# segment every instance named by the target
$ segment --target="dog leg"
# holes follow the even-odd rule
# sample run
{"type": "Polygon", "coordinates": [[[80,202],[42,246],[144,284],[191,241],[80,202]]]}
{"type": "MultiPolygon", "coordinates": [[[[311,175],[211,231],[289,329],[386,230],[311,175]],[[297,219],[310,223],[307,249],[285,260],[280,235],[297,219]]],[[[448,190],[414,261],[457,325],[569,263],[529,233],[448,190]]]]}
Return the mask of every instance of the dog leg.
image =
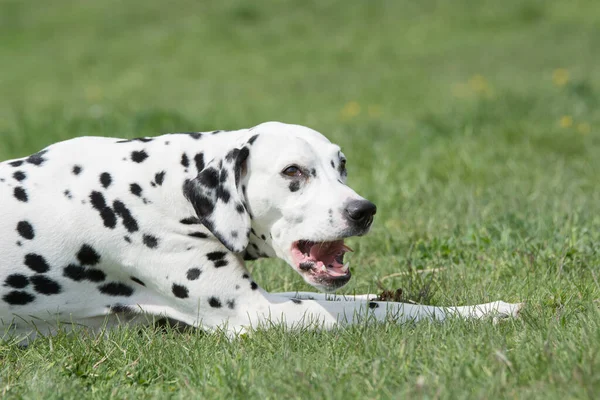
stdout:
{"type": "Polygon", "coordinates": [[[477,318],[485,317],[495,313],[502,314],[506,314],[510,316],[516,316],[524,303],[511,304],[500,301],[470,306],[465,306],[435,307],[418,305],[407,303],[383,302],[376,301],[379,295],[373,294],[336,294],[305,292],[282,292],[273,294],[291,299],[346,302],[365,301],[379,305],[401,304],[407,311],[410,306],[409,314],[416,312],[421,313],[425,312],[439,314],[441,309],[446,314],[456,314],[464,317],[477,318]]]}
{"type": "MultiPolygon", "coordinates": [[[[340,324],[357,324],[368,320],[383,321],[393,321],[398,323],[423,320],[441,321],[450,317],[460,317],[472,319],[480,319],[490,317],[504,318],[517,316],[523,304],[512,304],[499,301],[478,305],[454,307],[439,307],[409,304],[405,303],[370,301],[362,299],[354,299],[350,295],[348,300],[340,298],[333,301],[327,300],[327,294],[312,294],[302,293],[305,297],[318,295],[319,300],[304,300],[293,297],[291,293],[265,295],[265,299],[269,302],[268,307],[257,310],[248,310],[248,314],[251,324],[278,324],[282,323],[289,327],[300,327],[313,324],[326,328],[331,328],[340,324]]],[[[368,298],[371,295],[362,295],[368,298]]]]}

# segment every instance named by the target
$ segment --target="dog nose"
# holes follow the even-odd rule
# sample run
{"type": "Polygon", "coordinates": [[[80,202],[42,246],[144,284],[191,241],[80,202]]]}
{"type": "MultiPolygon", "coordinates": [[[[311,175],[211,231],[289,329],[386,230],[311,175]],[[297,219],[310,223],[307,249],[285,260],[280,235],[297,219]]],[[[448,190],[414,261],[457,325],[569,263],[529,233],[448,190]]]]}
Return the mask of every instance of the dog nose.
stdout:
{"type": "Polygon", "coordinates": [[[348,219],[352,222],[358,225],[362,225],[367,228],[372,222],[377,209],[375,204],[367,200],[355,200],[348,203],[345,208],[345,212],[348,219]]]}

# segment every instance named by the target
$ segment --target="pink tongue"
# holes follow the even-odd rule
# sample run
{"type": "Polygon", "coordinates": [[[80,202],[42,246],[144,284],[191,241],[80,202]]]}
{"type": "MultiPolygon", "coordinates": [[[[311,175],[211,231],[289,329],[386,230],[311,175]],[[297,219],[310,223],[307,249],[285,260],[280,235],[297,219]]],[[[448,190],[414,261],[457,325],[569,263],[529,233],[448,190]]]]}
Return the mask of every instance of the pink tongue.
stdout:
{"type": "Polygon", "coordinates": [[[331,259],[341,252],[346,249],[342,241],[335,241],[337,242],[318,243],[314,244],[310,249],[310,258],[314,260],[318,260],[322,261],[326,264],[332,261],[331,259]]]}

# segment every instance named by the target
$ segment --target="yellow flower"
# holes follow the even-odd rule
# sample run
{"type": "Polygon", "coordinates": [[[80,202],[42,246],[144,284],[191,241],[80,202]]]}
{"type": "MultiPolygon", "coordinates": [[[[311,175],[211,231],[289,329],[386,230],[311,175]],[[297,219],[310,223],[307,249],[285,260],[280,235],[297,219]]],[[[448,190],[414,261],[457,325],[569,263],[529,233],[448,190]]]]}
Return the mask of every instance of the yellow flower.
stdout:
{"type": "Polygon", "coordinates": [[[84,87],[84,93],[85,97],[87,100],[92,102],[101,100],[103,96],[103,92],[101,87],[96,85],[92,85],[84,87]]]}
{"type": "Polygon", "coordinates": [[[373,118],[377,118],[382,116],[382,114],[383,114],[381,109],[380,106],[376,105],[370,105],[372,106],[368,106],[368,113],[369,117],[373,118]]]}
{"type": "Polygon", "coordinates": [[[345,118],[353,118],[360,114],[361,109],[360,105],[356,102],[355,101],[351,101],[344,106],[341,111],[341,116],[345,118]]]}
{"type": "Polygon", "coordinates": [[[573,119],[571,116],[567,115],[560,117],[559,123],[562,128],[568,128],[572,126],[573,124],[573,119]]]}
{"type": "Polygon", "coordinates": [[[579,123],[577,126],[577,131],[581,134],[586,135],[590,133],[591,129],[591,127],[589,123],[585,123],[585,122],[583,123],[579,123]]]}
{"type": "Polygon", "coordinates": [[[492,89],[486,79],[482,75],[478,74],[470,78],[468,83],[470,87],[475,93],[484,95],[488,96],[492,94],[492,89]]]}
{"type": "Polygon", "coordinates": [[[555,85],[561,87],[567,84],[569,80],[569,74],[568,70],[563,68],[560,68],[553,71],[552,80],[555,85]]]}

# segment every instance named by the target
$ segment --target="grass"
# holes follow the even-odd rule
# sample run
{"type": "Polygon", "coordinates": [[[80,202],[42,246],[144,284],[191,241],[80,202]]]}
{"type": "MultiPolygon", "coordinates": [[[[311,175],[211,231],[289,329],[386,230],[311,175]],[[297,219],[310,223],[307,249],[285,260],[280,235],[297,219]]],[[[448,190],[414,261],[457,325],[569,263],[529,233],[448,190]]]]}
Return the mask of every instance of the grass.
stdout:
{"type": "MultiPolygon", "coordinates": [[[[380,207],[371,235],[350,242],[357,252],[350,258],[355,276],[344,293],[377,291],[380,281],[386,288],[402,288],[406,299],[437,305],[480,303],[496,300],[528,302],[521,319],[499,324],[455,320],[442,324],[358,326],[327,332],[287,332],[277,328],[228,342],[223,335],[155,328],[118,330],[100,339],[83,335],[42,338],[24,350],[8,342],[0,343],[0,393],[3,398],[450,398],[592,398],[600,389],[600,185],[600,24],[600,2],[590,1],[355,1],[324,0],[299,2],[267,0],[256,2],[128,1],[106,0],[101,2],[0,0],[0,160],[30,154],[53,142],[81,135],[141,137],[165,132],[249,127],[270,119],[309,125],[341,144],[349,159],[350,184],[380,207]]],[[[310,290],[291,269],[275,259],[250,265],[257,281],[269,291],[310,290]]]]}

